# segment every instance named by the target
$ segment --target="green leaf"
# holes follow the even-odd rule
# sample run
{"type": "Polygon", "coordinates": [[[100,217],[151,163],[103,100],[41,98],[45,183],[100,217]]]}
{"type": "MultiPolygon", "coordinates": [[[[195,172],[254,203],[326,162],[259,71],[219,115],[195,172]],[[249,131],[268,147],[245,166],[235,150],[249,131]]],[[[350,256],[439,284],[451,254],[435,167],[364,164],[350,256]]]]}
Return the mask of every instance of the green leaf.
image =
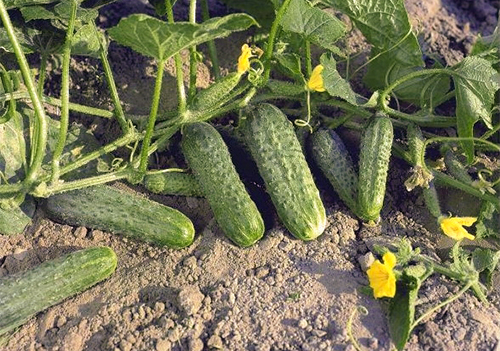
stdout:
{"type": "Polygon", "coordinates": [[[473,46],[471,51],[471,55],[477,55],[482,57],[493,63],[498,63],[500,59],[500,19],[499,17],[497,25],[493,33],[489,36],[482,37],[481,34],[479,34],[473,46]]]}
{"type": "Polygon", "coordinates": [[[16,207],[11,209],[4,209],[0,207],[0,235],[14,235],[21,234],[24,230],[31,222],[35,212],[36,207],[34,199],[31,197],[27,197],[20,207],[16,207]]]}
{"type": "Polygon", "coordinates": [[[304,0],[291,0],[291,1],[280,23],[284,30],[296,33],[315,44],[326,49],[337,50],[333,43],[345,35],[346,31],[345,25],[335,17],[317,8],[312,6],[304,0]]]}
{"type": "Polygon", "coordinates": [[[255,18],[262,28],[266,29],[270,28],[275,18],[275,12],[281,5],[281,0],[247,0],[243,1],[239,0],[222,0],[229,8],[236,9],[248,14],[255,18]]]}
{"type": "Polygon", "coordinates": [[[397,284],[395,297],[390,300],[389,315],[389,331],[393,342],[398,350],[403,350],[410,336],[415,318],[415,307],[418,295],[418,291],[422,283],[421,278],[427,274],[425,267],[421,265],[407,267],[403,272],[401,279],[397,284]]]}
{"type": "Polygon", "coordinates": [[[20,8],[27,6],[34,5],[50,4],[56,2],[61,1],[59,0],[4,0],[4,3],[7,9],[20,8]]]}
{"type": "MultiPolygon", "coordinates": [[[[473,137],[473,129],[476,122],[480,120],[489,128],[492,128],[492,122],[491,109],[494,102],[495,93],[500,87],[500,77],[497,71],[493,68],[491,63],[484,58],[474,57],[468,57],[454,67],[453,79],[455,87],[456,105],[457,131],[459,137],[473,137]]],[[[464,141],[461,143],[467,156],[469,164],[474,160],[474,145],[473,141],[464,141]]]]}
{"type": "Polygon", "coordinates": [[[322,73],[323,81],[324,86],[327,92],[332,96],[341,98],[352,104],[356,105],[356,96],[350,85],[346,80],[341,77],[336,68],[336,61],[331,55],[323,54],[320,59],[321,64],[325,67],[322,73]]]}
{"type": "Polygon", "coordinates": [[[483,200],[476,225],[476,239],[490,237],[500,239],[500,214],[493,203],[483,200]]]}
{"type": "Polygon", "coordinates": [[[244,14],[233,14],[220,18],[213,18],[201,24],[196,24],[184,22],[171,23],[167,23],[147,15],[141,14],[134,14],[120,21],[118,25],[107,30],[112,39],[125,46],[131,47],[134,50],[144,55],[152,57],[160,61],[165,60],[182,50],[217,38],[225,37],[234,32],[244,30],[257,23],[251,16],[244,14]]]}
{"type": "Polygon", "coordinates": [[[56,14],[52,11],[48,10],[46,7],[42,6],[28,6],[20,8],[20,11],[25,21],[28,22],[34,20],[46,20],[55,19],[57,18],[56,14]]]}
{"type": "Polygon", "coordinates": [[[500,251],[493,251],[490,249],[478,248],[473,251],[472,257],[472,263],[475,268],[481,275],[484,280],[487,287],[491,287],[493,279],[493,274],[497,266],[500,259],[500,251]]]}
{"type": "Polygon", "coordinates": [[[3,183],[6,179],[11,184],[20,180],[24,174],[26,165],[25,163],[26,157],[26,148],[24,136],[23,118],[20,113],[16,112],[14,116],[7,122],[0,125],[0,172],[2,176],[0,183],[3,183]]]}
{"type": "Polygon", "coordinates": [[[78,29],[74,35],[72,41],[72,49],[71,54],[76,55],[88,56],[95,57],[99,57],[100,53],[100,41],[104,43],[105,38],[103,33],[94,29],[95,24],[91,23],[83,26],[78,29]]]}
{"type": "Polygon", "coordinates": [[[300,82],[304,82],[304,77],[302,73],[300,56],[296,54],[292,53],[280,53],[275,55],[275,59],[276,59],[279,65],[278,67],[282,73],[300,82]]]}

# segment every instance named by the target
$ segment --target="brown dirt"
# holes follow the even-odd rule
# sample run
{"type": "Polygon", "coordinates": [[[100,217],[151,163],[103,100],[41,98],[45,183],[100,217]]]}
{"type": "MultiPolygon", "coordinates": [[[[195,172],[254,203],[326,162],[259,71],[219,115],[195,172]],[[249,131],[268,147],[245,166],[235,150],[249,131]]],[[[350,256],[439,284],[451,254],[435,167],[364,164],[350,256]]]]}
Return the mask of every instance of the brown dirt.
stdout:
{"type": "MultiPolygon", "coordinates": [[[[368,283],[358,261],[376,243],[405,236],[432,256],[440,238],[438,229],[431,219],[418,193],[407,193],[402,182],[408,175],[408,168],[402,164],[391,173],[381,227],[365,228],[338,200],[327,186],[320,188],[328,213],[328,229],[318,240],[306,243],[294,239],[281,225],[272,211],[266,215],[269,219],[265,238],[250,249],[240,249],[231,244],[219,230],[205,200],[149,195],[152,199],[180,209],[194,221],[197,232],[195,243],[183,250],[162,249],[100,231],[54,223],[39,210],[33,223],[24,234],[0,238],[0,276],[12,274],[79,248],[107,245],[114,249],[119,259],[117,271],[106,281],[37,315],[16,331],[0,350],[122,350],[205,350],[214,349],[239,350],[355,350],[348,338],[347,320],[359,305],[367,307],[369,315],[355,315],[353,333],[366,350],[390,350],[391,346],[383,305],[359,290],[368,283]]],[[[500,346],[500,292],[496,289],[490,296],[491,305],[483,305],[469,292],[441,310],[417,328],[407,346],[407,350],[498,350],[500,346]]],[[[478,33],[490,34],[496,20],[493,5],[499,2],[434,0],[425,2],[405,1],[420,33],[425,48],[444,57],[446,64],[453,64],[462,58],[478,33]]],[[[151,62],[116,46],[110,54],[124,101],[130,113],[147,115],[153,83],[151,62]]],[[[423,303],[430,304],[459,290],[454,283],[442,277],[432,277],[422,289],[423,303]]],[[[228,41],[218,42],[228,60],[223,63],[228,70],[237,57],[240,44],[246,38],[237,36],[228,41]]],[[[208,69],[200,68],[200,85],[208,84],[208,69]]],[[[167,107],[175,100],[175,93],[166,93],[164,102],[167,107]]],[[[170,92],[176,91],[171,75],[164,78],[170,92]]],[[[81,78],[85,76],[85,69],[80,69],[81,78]]],[[[104,97],[97,102],[108,103],[104,97]]]]}

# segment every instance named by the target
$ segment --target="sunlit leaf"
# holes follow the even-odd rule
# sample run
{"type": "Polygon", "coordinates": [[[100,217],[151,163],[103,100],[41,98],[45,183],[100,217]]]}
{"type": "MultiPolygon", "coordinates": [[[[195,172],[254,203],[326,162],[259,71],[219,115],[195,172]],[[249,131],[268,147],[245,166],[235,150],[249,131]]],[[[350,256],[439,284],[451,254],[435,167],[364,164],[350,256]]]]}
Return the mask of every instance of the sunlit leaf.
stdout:
{"type": "Polygon", "coordinates": [[[95,57],[99,57],[100,47],[100,41],[102,42],[104,39],[104,35],[102,32],[94,30],[94,24],[87,24],[78,29],[74,35],[72,41],[72,49],[71,53],[75,55],[90,56],[95,57]]]}
{"type": "Polygon", "coordinates": [[[277,10],[281,4],[282,0],[247,0],[243,1],[239,0],[222,0],[227,6],[232,9],[236,9],[242,12],[246,13],[250,15],[257,20],[261,27],[266,28],[270,28],[275,18],[275,10],[277,10]]]}
{"type": "Polygon", "coordinates": [[[331,49],[336,50],[337,48],[333,45],[335,41],[344,36],[346,31],[345,25],[335,17],[320,9],[312,6],[304,0],[291,0],[291,1],[280,23],[284,30],[296,33],[315,44],[326,49],[331,49]]]}
{"type": "Polygon", "coordinates": [[[54,3],[60,1],[58,0],[4,0],[4,3],[7,9],[19,8],[32,5],[38,5],[49,4],[54,3]]]}
{"type": "Polygon", "coordinates": [[[339,97],[351,103],[352,104],[356,104],[356,96],[349,83],[345,79],[341,77],[337,70],[336,66],[336,62],[334,58],[330,55],[323,54],[320,59],[321,63],[324,67],[322,74],[324,86],[326,90],[330,95],[335,97],[339,97]]]}
{"type": "Polygon", "coordinates": [[[1,184],[7,179],[9,183],[13,183],[21,179],[24,174],[26,157],[26,147],[23,133],[24,131],[22,114],[16,113],[7,123],[0,124],[0,171],[2,174],[2,178],[0,181],[1,184]]]}
{"type": "Polygon", "coordinates": [[[257,24],[251,16],[244,14],[233,14],[219,18],[213,18],[201,24],[196,24],[184,22],[168,23],[144,14],[134,14],[120,21],[118,25],[108,30],[108,32],[112,39],[123,45],[130,47],[141,54],[155,58],[160,61],[167,59],[182,50],[192,46],[200,44],[213,39],[225,37],[234,32],[245,30],[251,26],[257,24]]]}
{"type": "MultiPolygon", "coordinates": [[[[457,126],[457,130],[459,137],[473,137],[473,130],[474,126],[477,121],[482,121],[488,128],[492,128],[492,122],[491,111],[494,100],[495,93],[500,87],[500,77],[497,71],[493,68],[491,63],[485,59],[475,56],[466,58],[454,67],[453,79],[455,87],[457,126]]],[[[468,159],[469,164],[474,158],[474,145],[473,141],[463,141],[462,144],[468,159]]]]}

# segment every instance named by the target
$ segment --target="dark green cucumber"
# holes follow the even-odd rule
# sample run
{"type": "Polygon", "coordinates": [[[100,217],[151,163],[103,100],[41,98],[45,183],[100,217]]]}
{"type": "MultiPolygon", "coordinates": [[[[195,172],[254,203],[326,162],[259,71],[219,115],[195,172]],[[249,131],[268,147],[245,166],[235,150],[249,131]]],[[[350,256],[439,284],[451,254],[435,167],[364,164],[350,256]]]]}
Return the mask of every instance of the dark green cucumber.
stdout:
{"type": "Polygon", "coordinates": [[[263,236],[265,229],[263,219],[255,204],[251,199],[234,166],[228,149],[222,138],[215,128],[207,123],[202,122],[186,125],[183,130],[182,148],[184,155],[213,211],[217,223],[228,238],[238,245],[245,247],[252,245],[263,236]]]}
{"type": "Polygon", "coordinates": [[[329,181],[343,202],[356,214],[357,210],[358,177],[353,161],[342,140],[337,133],[332,130],[320,129],[313,133],[310,138],[311,146],[311,153],[314,160],[319,168],[329,181]]]}
{"type": "Polygon", "coordinates": [[[77,251],[56,259],[45,262],[38,266],[27,271],[4,277],[0,279],[0,336],[23,324],[34,315],[70,297],[87,289],[110,276],[115,270],[117,263],[117,256],[110,247],[95,247],[77,251]]]}
{"type": "Polygon", "coordinates": [[[131,238],[148,242],[160,246],[167,246],[173,248],[182,248],[191,244],[194,238],[195,231],[191,220],[177,210],[145,198],[141,196],[106,185],[99,185],[54,195],[48,198],[45,206],[48,216],[52,219],[60,221],[70,225],[78,225],[124,235],[131,238]]]}
{"type": "Polygon", "coordinates": [[[370,223],[377,222],[379,219],[384,200],[386,187],[386,183],[393,139],[393,128],[391,120],[385,115],[378,114],[372,118],[364,132],[362,139],[359,166],[358,197],[358,213],[361,219],[370,223]]]}
{"type": "Polygon", "coordinates": [[[144,181],[144,186],[151,192],[164,195],[173,195],[197,197],[204,197],[203,193],[194,175],[189,173],[181,172],[164,172],[160,173],[155,173],[146,175],[144,181]]]}
{"type": "Polygon", "coordinates": [[[240,129],[253,158],[256,162],[260,173],[264,181],[268,192],[281,220],[287,229],[296,237],[303,240],[311,240],[322,234],[326,226],[326,217],[325,210],[318,191],[296,135],[292,124],[287,118],[283,112],[273,105],[265,103],[246,110],[240,124],[240,129]]]}

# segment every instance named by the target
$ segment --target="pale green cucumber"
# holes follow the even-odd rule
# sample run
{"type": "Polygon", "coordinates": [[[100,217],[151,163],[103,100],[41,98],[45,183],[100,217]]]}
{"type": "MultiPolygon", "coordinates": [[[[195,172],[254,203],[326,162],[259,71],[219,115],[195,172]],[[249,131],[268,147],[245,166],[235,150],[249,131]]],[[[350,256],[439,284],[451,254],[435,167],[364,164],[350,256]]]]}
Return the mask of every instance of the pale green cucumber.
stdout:
{"type": "Polygon", "coordinates": [[[99,185],[54,195],[47,199],[45,205],[46,212],[50,218],[71,225],[83,226],[119,234],[135,239],[148,242],[160,246],[167,246],[173,248],[182,248],[191,244],[194,238],[195,231],[191,220],[179,211],[148,199],[144,197],[106,185],[99,185]]]}
{"type": "Polygon", "coordinates": [[[189,173],[181,172],[163,172],[161,173],[155,173],[146,175],[144,179],[144,186],[150,191],[157,194],[168,195],[188,196],[193,197],[204,197],[203,193],[194,175],[189,173]]]}
{"type": "Polygon", "coordinates": [[[201,122],[184,126],[183,130],[182,149],[188,163],[213,211],[215,219],[225,235],[235,243],[243,247],[251,246],[263,236],[265,229],[263,220],[255,204],[250,197],[234,166],[228,149],[222,138],[215,128],[207,123],[201,122]]]}
{"type": "Polygon", "coordinates": [[[87,289],[110,276],[115,270],[117,263],[117,256],[110,247],[95,247],[77,251],[56,259],[45,262],[38,266],[27,271],[0,278],[0,335],[8,332],[23,324],[34,315],[70,297],[87,289]]]}
{"type": "Polygon", "coordinates": [[[366,128],[362,137],[359,165],[358,198],[358,213],[361,219],[367,222],[371,223],[378,222],[385,197],[386,184],[393,139],[393,128],[391,120],[386,115],[377,114],[372,119],[366,128]]]}
{"type": "Polygon", "coordinates": [[[313,133],[310,138],[311,146],[311,154],[316,164],[329,181],[335,191],[343,202],[356,214],[357,210],[358,177],[353,161],[342,140],[335,131],[331,130],[321,129],[313,133]]]}
{"type": "Polygon", "coordinates": [[[277,211],[279,217],[287,229],[296,237],[302,240],[311,240],[322,234],[326,226],[326,213],[318,191],[296,135],[292,124],[281,110],[273,105],[265,103],[250,108],[244,111],[239,127],[247,145],[258,167],[260,174],[265,182],[266,188],[277,211]]]}

